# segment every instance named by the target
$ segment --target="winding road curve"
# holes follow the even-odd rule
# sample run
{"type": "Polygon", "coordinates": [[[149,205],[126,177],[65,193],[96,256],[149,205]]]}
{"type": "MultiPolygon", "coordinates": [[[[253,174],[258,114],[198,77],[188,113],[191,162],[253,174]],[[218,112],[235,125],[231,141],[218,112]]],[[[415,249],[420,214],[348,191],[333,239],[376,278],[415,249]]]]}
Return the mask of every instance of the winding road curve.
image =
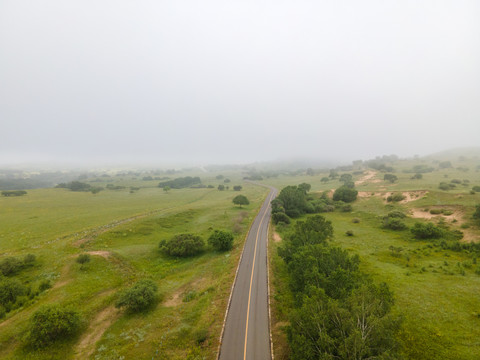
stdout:
{"type": "Polygon", "coordinates": [[[275,188],[269,187],[270,191],[252,225],[248,234],[232,292],[221,343],[219,355],[219,360],[264,360],[271,359],[271,351],[269,323],[267,260],[267,251],[268,229],[271,214],[270,203],[275,197],[277,192],[275,188]]]}

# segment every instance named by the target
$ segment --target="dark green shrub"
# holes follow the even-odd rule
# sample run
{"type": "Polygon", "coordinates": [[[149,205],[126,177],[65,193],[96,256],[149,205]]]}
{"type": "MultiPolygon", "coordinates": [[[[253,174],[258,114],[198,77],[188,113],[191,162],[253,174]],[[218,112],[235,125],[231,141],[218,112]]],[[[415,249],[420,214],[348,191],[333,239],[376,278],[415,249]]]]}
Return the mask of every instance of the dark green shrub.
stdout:
{"type": "Polygon", "coordinates": [[[351,204],[344,204],[339,207],[339,208],[341,212],[351,212],[353,209],[351,204]]]}
{"type": "Polygon", "coordinates": [[[477,185],[472,187],[472,191],[476,192],[480,192],[480,186],[477,185]]]}
{"type": "Polygon", "coordinates": [[[81,254],[77,257],[76,262],[82,265],[86,263],[90,262],[91,258],[89,254],[81,254]]]}
{"type": "Polygon", "coordinates": [[[347,230],[345,234],[348,236],[354,236],[354,232],[351,230],[347,230]]]}
{"type": "Polygon", "coordinates": [[[225,190],[225,186],[221,184],[219,184],[217,189],[220,191],[224,191],[225,190]]]}
{"type": "Polygon", "coordinates": [[[232,201],[235,205],[239,205],[241,207],[243,205],[248,205],[250,204],[248,198],[246,196],[242,195],[238,195],[234,197],[232,201]]]}
{"type": "Polygon", "coordinates": [[[423,175],[421,173],[417,173],[410,178],[414,180],[417,179],[422,179],[423,177],[423,175]]]}
{"type": "Polygon", "coordinates": [[[478,221],[476,222],[480,222],[480,204],[478,204],[477,206],[476,204],[476,209],[472,216],[473,218],[474,219],[478,221]]]}
{"type": "Polygon", "coordinates": [[[435,215],[442,214],[443,212],[443,210],[441,209],[431,209],[430,212],[430,214],[435,215]]]}
{"type": "Polygon", "coordinates": [[[27,289],[19,280],[15,279],[3,278],[5,279],[0,280],[0,305],[7,307],[11,304],[15,304],[17,297],[25,295],[27,291],[27,289]]]}
{"type": "Polygon", "coordinates": [[[335,191],[333,195],[333,200],[336,201],[342,201],[348,203],[352,202],[356,200],[358,194],[357,190],[344,185],[337,189],[335,191]]]}
{"type": "Polygon", "coordinates": [[[218,251],[227,251],[231,249],[233,245],[234,237],[232,233],[227,231],[215,230],[210,236],[208,239],[208,243],[215,249],[218,251]]]}
{"type": "Polygon", "coordinates": [[[234,186],[233,185],[233,190],[236,191],[241,191],[242,190],[242,186],[238,185],[234,186]]]}
{"type": "Polygon", "coordinates": [[[413,227],[411,229],[412,234],[418,239],[433,239],[442,237],[445,231],[431,223],[415,223],[413,227]]]}
{"type": "Polygon", "coordinates": [[[406,197],[401,193],[395,193],[387,197],[387,202],[399,202],[405,199],[406,197]]]}
{"type": "Polygon", "coordinates": [[[48,279],[44,279],[39,285],[39,291],[42,292],[46,290],[51,288],[52,286],[49,280],[48,279]]]}
{"type": "Polygon", "coordinates": [[[451,183],[456,184],[460,184],[463,182],[459,179],[453,179],[452,178],[451,183]]]}
{"type": "Polygon", "coordinates": [[[8,257],[3,259],[0,263],[0,272],[5,276],[9,276],[13,275],[17,273],[21,270],[23,266],[23,262],[18,259],[14,257],[8,257]]]}
{"type": "Polygon", "coordinates": [[[290,224],[290,219],[285,213],[281,212],[277,212],[272,215],[272,219],[274,223],[275,224],[279,224],[277,223],[282,222],[286,224],[290,224]]]}
{"type": "Polygon", "coordinates": [[[456,186],[455,184],[451,183],[441,182],[439,185],[439,189],[446,191],[454,189],[456,186]]]}
{"type": "Polygon", "coordinates": [[[43,348],[52,344],[58,341],[70,338],[76,334],[80,328],[81,324],[80,314],[76,311],[59,305],[45,305],[34,313],[30,320],[30,326],[27,341],[28,345],[36,349],[43,348]]]}
{"type": "Polygon", "coordinates": [[[358,218],[353,218],[352,221],[352,223],[360,223],[360,219],[358,218]]]}
{"type": "Polygon", "coordinates": [[[204,248],[205,244],[203,239],[199,236],[194,234],[188,233],[176,235],[168,240],[162,240],[159,245],[161,251],[170,256],[187,257],[196,255],[202,252],[204,248]]]}
{"type": "Polygon", "coordinates": [[[390,181],[388,182],[393,183],[398,180],[398,177],[396,175],[392,174],[385,174],[384,177],[384,181],[390,181]]]}
{"type": "Polygon", "coordinates": [[[392,211],[387,214],[387,217],[392,218],[397,218],[401,219],[406,217],[406,215],[400,211],[396,210],[392,211]]]}
{"type": "Polygon", "coordinates": [[[383,221],[383,227],[387,229],[396,230],[398,231],[407,229],[407,227],[405,223],[404,223],[398,218],[385,217],[383,221]]]}
{"type": "Polygon", "coordinates": [[[139,281],[132,287],[121,292],[117,301],[115,305],[117,308],[124,307],[131,312],[140,312],[148,309],[156,302],[157,298],[156,294],[158,289],[157,285],[153,281],[148,279],[144,279],[139,281]]]}
{"type": "Polygon", "coordinates": [[[27,266],[32,266],[36,260],[36,259],[35,255],[31,254],[26,254],[23,260],[24,265],[27,266]]]}

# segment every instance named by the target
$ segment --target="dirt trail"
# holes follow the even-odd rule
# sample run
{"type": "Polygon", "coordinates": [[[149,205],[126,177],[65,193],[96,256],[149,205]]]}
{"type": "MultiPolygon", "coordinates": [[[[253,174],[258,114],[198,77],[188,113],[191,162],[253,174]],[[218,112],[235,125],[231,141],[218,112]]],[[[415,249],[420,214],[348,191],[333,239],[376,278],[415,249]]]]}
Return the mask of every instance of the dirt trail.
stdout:
{"type": "Polygon", "coordinates": [[[109,306],[98,313],[95,317],[91,322],[87,330],[81,338],[75,350],[75,359],[86,359],[90,357],[94,352],[96,343],[100,340],[105,331],[119,318],[121,312],[113,306],[109,306]]]}
{"type": "Polygon", "coordinates": [[[367,182],[377,182],[376,180],[372,181],[370,181],[371,179],[375,177],[377,173],[374,171],[367,171],[359,180],[355,181],[355,186],[357,186],[363,184],[367,182]]]}

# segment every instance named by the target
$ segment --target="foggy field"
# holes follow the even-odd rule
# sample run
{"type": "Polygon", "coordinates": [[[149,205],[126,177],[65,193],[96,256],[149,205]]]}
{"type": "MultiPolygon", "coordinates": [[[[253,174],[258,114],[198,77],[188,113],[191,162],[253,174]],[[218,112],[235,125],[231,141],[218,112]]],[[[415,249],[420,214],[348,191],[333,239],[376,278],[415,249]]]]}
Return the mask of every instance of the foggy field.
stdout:
{"type": "MultiPolygon", "coordinates": [[[[248,226],[266,193],[262,187],[242,183],[242,193],[248,197],[251,205],[241,208],[232,205],[232,198],[239,193],[231,190],[219,191],[215,188],[171,190],[167,192],[150,182],[129,180],[128,184],[143,187],[131,194],[128,188],[121,190],[104,190],[95,195],[89,192],[73,192],[66,189],[45,189],[29,190],[27,195],[20,197],[0,197],[0,260],[10,256],[22,258],[28,253],[36,256],[34,267],[23,270],[13,277],[26,284],[34,294],[42,281],[49,280],[52,287],[31,298],[25,296],[20,298],[24,305],[8,313],[0,323],[0,357],[8,359],[18,358],[53,359],[86,358],[107,359],[120,357],[183,359],[191,353],[213,358],[218,346],[218,340],[233,277],[248,226]],[[74,339],[59,343],[42,351],[31,351],[23,347],[30,317],[41,305],[55,303],[76,308],[84,320],[82,331],[74,339]],[[159,252],[158,245],[161,240],[183,232],[191,232],[201,235],[205,240],[214,229],[233,230],[241,231],[235,235],[234,248],[231,252],[220,253],[209,249],[199,256],[185,259],[171,258],[159,252]],[[146,314],[131,315],[113,307],[120,291],[141,278],[152,278],[159,286],[160,302],[146,314]],[[90,253],[91,261],[82,266],[76,262],[78,254],[90,253]]],[[[217,183],[221,182],[213,177],[206,182],[217,183]]],[[[125,184],[120,180],[114,184],[125,184]]]]}
{"type": "MultiPolygon", "coordinates": [[[[385,172],[368,169],[353,177],[356,182],[373,173],[366,181],[356,185],[360,197],[352,204],[354,210],[345,213],[338,211],[321,214],[333,223],[334,233],[333,243],[361,257],[361,269],[378,281],[385,281],[395,293],[394,313],[404,316],[403,326],[399,334],[399,340],[403,347],[402,354],[407,359],[477,359],[480,348],[477,340],[480,336],[479,318],[480,268],[477,261],[479,254],[477,250],[454,251],[442,248],[441,241],[415,240],[410,230],[396,231],[382,228],[382,217],[391,211],[398,210],[406,214],[405,224],[410,227],[417,222],[444,223],[448,229],[462,231],[464,236],[460,243],[480,243],[480,225],[471,218],[476,205],[480,204],[480,193],[471,193],[471,187],[480,184],[479,157],[466,160],[452,159],[452,168],[439,169],[438,165],[441,158],[401,161],[391,163],[399,180],[392,184],[383,180],[385,172]],[[424,173],[421,180],[411,180],[413,173],[401,173],[417,164],[426,164],[434,168],[433,172],[424,173]],[[438,183],[458,179],[469,180],[468,186],[459,185],[453,190],[443,191],[438,188],[438,183]],[[398,203],[387,202],[385,198],[393,191],[410,194],[410,198],[398,203]],[[431,209],[444,209],[446,214],[431,215],[431,209]],[[352,231],[354,236],[347,236],[346,231],[352,231]]],[[[291,302],[286,281],[286,268],[277,254],[277,248],[283,244],[272,238],[270,242],[272,257],[271,261],[274,287],[273,305],[274,323],[272,324],[276,354],[281,360],[288,353],[285,335],[281,329],[287,325],[291,302]]],[[[326,172],[310,176],[280,177],[267,183],[274,183],[278,187],[305,182],[312,184],[312,196],[337,188],[342,184],[336,179],[322,184],[320,179],[330,174],[326,172]]],[[[282,237],[287,236],[293,225],[275,227],[282,237]]],[[[353,173],[349,170],[338,174],[353,173]]]]}

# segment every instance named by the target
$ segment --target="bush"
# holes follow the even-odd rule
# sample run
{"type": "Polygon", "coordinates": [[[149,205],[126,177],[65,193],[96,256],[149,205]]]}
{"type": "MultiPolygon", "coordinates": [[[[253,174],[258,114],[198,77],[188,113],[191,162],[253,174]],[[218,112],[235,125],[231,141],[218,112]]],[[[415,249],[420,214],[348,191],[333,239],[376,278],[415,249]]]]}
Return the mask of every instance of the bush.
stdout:
{"type": "Polygon", "coordinates": [[[115,305],[117,308],[124,307],[131,312],[139,312],[144,311],[151,307],[155,303],[157,299],[157,294],[158,287],[153,281],[148,279],[144,279],[139,281],[130,288],[125,290],[121,292],[117,301],[115,305]]]}
{"type": "Polygon", "coordinates": [[[233,185],[233,190],[236,191],[241,191],[242,190],[242,186],[238,185],[234,186],[233,185]]]}
{"type": "Polygon", "coordinates": [[[218,251],[226,251],[230,250],[233,246],[234,237],[232,233],[227,231],[215,230],[210,236],[208,239],[208,243],[215,249],[218,251]]]}
{"type": "Polygon", "coordinates": [[[387,202],[399,202],[405,199],[406,197],[401,193],[395,193],[387,197],[387,202]]]}
{"type": "Polygon", "coordinates": [[[77,257],[76,262],[83,265],[84,264],[90,262],[91,258],[89,254],[81,254],[77,257]]]}
{"type": "Polygon", "coordinates": [[[472,189],[472,191],[476,192],[480,192],[480,186],[473,186],[472,189]]]}
{"type": "Polygon", "coordinates": [[[398,231],[407,229],[407,227],[405,223],[404,223],[398,218],[385,217],[383,221],[383,227],[389,229],[398,231]]]}
{"type": "Polygon", "coordinates": [[[360,219],[358,218],[353,218],[352,221],[352,223],[360,223],[360,219]]]}
{"type": "Polygon", "coordinates": [[[35,255],[31,254],[26,254],[23,260],[24,265],[27,266],[32,266],[36,260],[36,259],[35,255]]]}
{"type": "Polygon", "coordinates": [[[290,224],[290,219],[285,213],[281,212],[277,212],[272,215],[272,219],[274,223],[275,224],[279,224],[277,223],[282,222],[286,224],[290,224]]]}
{"type": "Polygon", "coordinates": [[[396,175],[392,174],[385,174],[384,177],[384,181],[390,181],[388,182],[393,183],[398,180],[398,177],[396,175]]]}
{"type": "Polygon", "coordinates": [[[27,192],[23,190],[6,190],[1,192],[2,196],[8,197],[13,196],[22,196],[27,194],[27,192]]]}
{"type": "Polygon", "coordinates": [[[25,295],[27,290],[25,286],[17,279],[9,279],[7,278],[0,281],[0,305],[7,307],[11,304],[15,304],[17,297],[25,295]]]}
{"type": "Polygon", "coordinates": [[[410,178],[413,180],[418,179],[422,179],[423,177],[424,176],[420,173],[417,173],[410,178]]]}
{"type": "Polygon", "coordinates": [[[477,206],[476,204],[476,209],[472,216],[472,217],[474,217],[472,218],[477,220],[477,222],[480,222],[480,204],[478,204],[477,206]]]}
{"type": "Polygon", "coordinates": [[[344,185],[337,189],[335,191],[333,195],[333,200],[336,201],[342,201],[348,203],[352,202],[356,200],[358,194],[357,190],[344,185]]]}
{"type": "Polygon", "coordinates": [[[176,235],[168,240],[162,240],[159,245],[161,251],[171,256],[186,257],[197,255],[203,251],[205,244],[203,239],[199,236],[189,233],[176,235]]]}
{"type": "Polygon", "coordinates": [[[351,204],[344,204],[339,207],[339,208],[341,212],[351,212],[353,209],[351,204]]]}
{"type": "Polygon", "coordinates": [[[418,239],[433,239],[442,237],[444,233],[444,231],[440,228],[431,223],[415,223],[413,227],[411,229],[412,234],[418,239]]]}
{"type": "Polygon", "coordinates": [[[30,327],[27,339],[27,343],[34,348],[43,348],[52,344],[60,340],[70,338],[77,333],[81,325],[80,315],[77,311],[70,309],[66,309],[59,305],[47,305],[42,307],[34,313],[30,320],[30,327]]]}
{"type": "Polygon", "coordinates": [[[13,275],[17,273],[21,270],[23,266],[23,262],[14,257],[8,257],[3,259],[0,263],[0,272],[5,276],[9,276],[13,275]]]}
{"type": "Polygon", "coordinates": [[[44,279],[39,285],[39,291],[42,292],[46,290],[51,288],[52,286],[49,280],[48,279],[44,279]]]}
{"type": "Polygon", "coordinates": [[[347,230],[345,234],[348,236],[354,236],[354,232],[351,230],[347,230]]]}
{"type": "Polygon", "coordinates": [[[400,211],[396,210],[392,211],[387,214],[387,217],[392,218],[399,218],[401,219],[406,217],[406,215],[400,211]]]}
{"type": "Polygon", "coordinates": [[[443,210],[441,209],[431,209],[430,212],[430,214],[434,215],[438,215],[443,213],[443,210]]]}
{"type": "Polygon", "coordinates": [[[439,189],[446,191],[453,189],[457,186],[456,185],[452,183],[441,182],[439,185],[439,189]]]}

